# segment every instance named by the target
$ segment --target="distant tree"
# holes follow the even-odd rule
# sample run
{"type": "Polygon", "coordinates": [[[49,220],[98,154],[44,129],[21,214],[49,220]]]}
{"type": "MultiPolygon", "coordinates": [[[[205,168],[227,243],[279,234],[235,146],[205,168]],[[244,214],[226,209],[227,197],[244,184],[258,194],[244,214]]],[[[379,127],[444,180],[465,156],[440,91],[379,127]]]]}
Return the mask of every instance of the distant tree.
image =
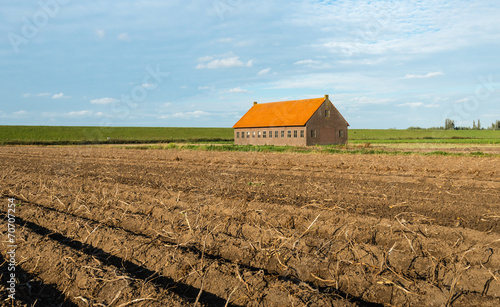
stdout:
{"type": "Polygon", "coordinates": [[[472,130],[477,130],[477,127],[474,119],[473,122],[472,130]]]}
{"type": "Polygon", "coordinates": [[[477,125],[477,129],[480,130],[481,130],[481,126],[480,119],[478,119],[477,125]]]}
{"type": "Polygon", "coordinates": [[[489,130],[500,130],[500,122],[498,119],[497,121],[491,124],[492,125],[487,128],[489,130]]]}
{"type": "Polygon", "coordinates": [[[453,120],[449,119],[446,119],[445,121],[445,125],[444,129],[447,130],[451,130],[455,129],[455,125],[453,120]]]}

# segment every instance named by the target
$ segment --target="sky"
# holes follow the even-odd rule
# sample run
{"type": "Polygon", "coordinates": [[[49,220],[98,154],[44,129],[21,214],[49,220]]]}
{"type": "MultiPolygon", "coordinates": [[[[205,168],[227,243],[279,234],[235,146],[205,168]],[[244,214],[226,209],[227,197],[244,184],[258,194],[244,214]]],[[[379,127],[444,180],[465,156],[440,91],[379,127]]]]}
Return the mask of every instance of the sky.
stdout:
{"type": "Polygon", "coordinates": [[[319,97],[327,95],[353,128],[398,128],[443,126],[446,118],[453,119],[458,126],[472,126],[472,121],[480,119],[482,126],[488,126],[500,117],[500,1],[468,0],[395,1],[199,0],[88,1],[62,0],[12,1],[0,0],[0,125],[144,126],[167,127],[231,127],[256,101],[260,103],[319,97]]]}

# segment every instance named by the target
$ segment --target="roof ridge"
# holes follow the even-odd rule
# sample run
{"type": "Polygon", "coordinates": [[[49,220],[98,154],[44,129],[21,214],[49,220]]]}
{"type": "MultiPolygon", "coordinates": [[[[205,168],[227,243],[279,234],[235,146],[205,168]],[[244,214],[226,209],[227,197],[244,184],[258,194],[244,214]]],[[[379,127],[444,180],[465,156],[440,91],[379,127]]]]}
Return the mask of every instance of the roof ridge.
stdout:
{"type": "Polygon", "coordinates": [[[294,102],[306,100],[310,100],[323,99],[323,101],[326,100],[325,97],[319,97],[317,98],[313,98],[297,99],[293,100],[279,101],[268,102],[260,103],[256,104],[258,105],[275,103],[279,103],[294,102]]]}

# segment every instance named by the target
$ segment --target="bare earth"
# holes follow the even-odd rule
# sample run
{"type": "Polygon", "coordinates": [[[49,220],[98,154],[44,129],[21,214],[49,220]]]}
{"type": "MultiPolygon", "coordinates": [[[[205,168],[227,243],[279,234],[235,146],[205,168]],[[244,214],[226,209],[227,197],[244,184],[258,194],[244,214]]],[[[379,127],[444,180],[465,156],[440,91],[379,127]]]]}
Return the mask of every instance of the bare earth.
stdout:
{"type": "MultiPolygon", "coordinates": [[[[405,155],[353,155],[216,152],[161,150],[137,150],[96,147],[0,147],[1,230],[3,239],[7,237],[7,209],[9,196],[16,198],[16,275],[17,279],[15,306],[49,305],[82,306],[191,306],[195,303],[203,306],[312,306],[500,306],[500,158],[405,155]]],[[[2,261],[0,299],[4,302],[8,295],[6,263],[2,261]]],[[[0,244],[1,260],[7,259],[7,241],[0,244]]]]}

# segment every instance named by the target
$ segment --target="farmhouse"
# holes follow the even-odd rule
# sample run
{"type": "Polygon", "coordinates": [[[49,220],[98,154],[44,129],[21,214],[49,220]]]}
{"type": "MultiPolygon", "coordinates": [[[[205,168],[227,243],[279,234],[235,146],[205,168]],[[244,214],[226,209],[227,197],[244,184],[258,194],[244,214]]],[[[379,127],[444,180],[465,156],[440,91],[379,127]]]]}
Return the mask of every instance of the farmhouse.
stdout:
{"type": "Polygon", "coordinates": [[[234,130],[234,134],[235,144],[240,145],[252,144],[253,145],[294,145],[301,146],[335,144],[345,144],[347,141],[349,124],[334,106],[329,99],[328,94],[320,98],[286,101],[259,104],[255,102],[251,109],[233,126],[234,130]]]}

